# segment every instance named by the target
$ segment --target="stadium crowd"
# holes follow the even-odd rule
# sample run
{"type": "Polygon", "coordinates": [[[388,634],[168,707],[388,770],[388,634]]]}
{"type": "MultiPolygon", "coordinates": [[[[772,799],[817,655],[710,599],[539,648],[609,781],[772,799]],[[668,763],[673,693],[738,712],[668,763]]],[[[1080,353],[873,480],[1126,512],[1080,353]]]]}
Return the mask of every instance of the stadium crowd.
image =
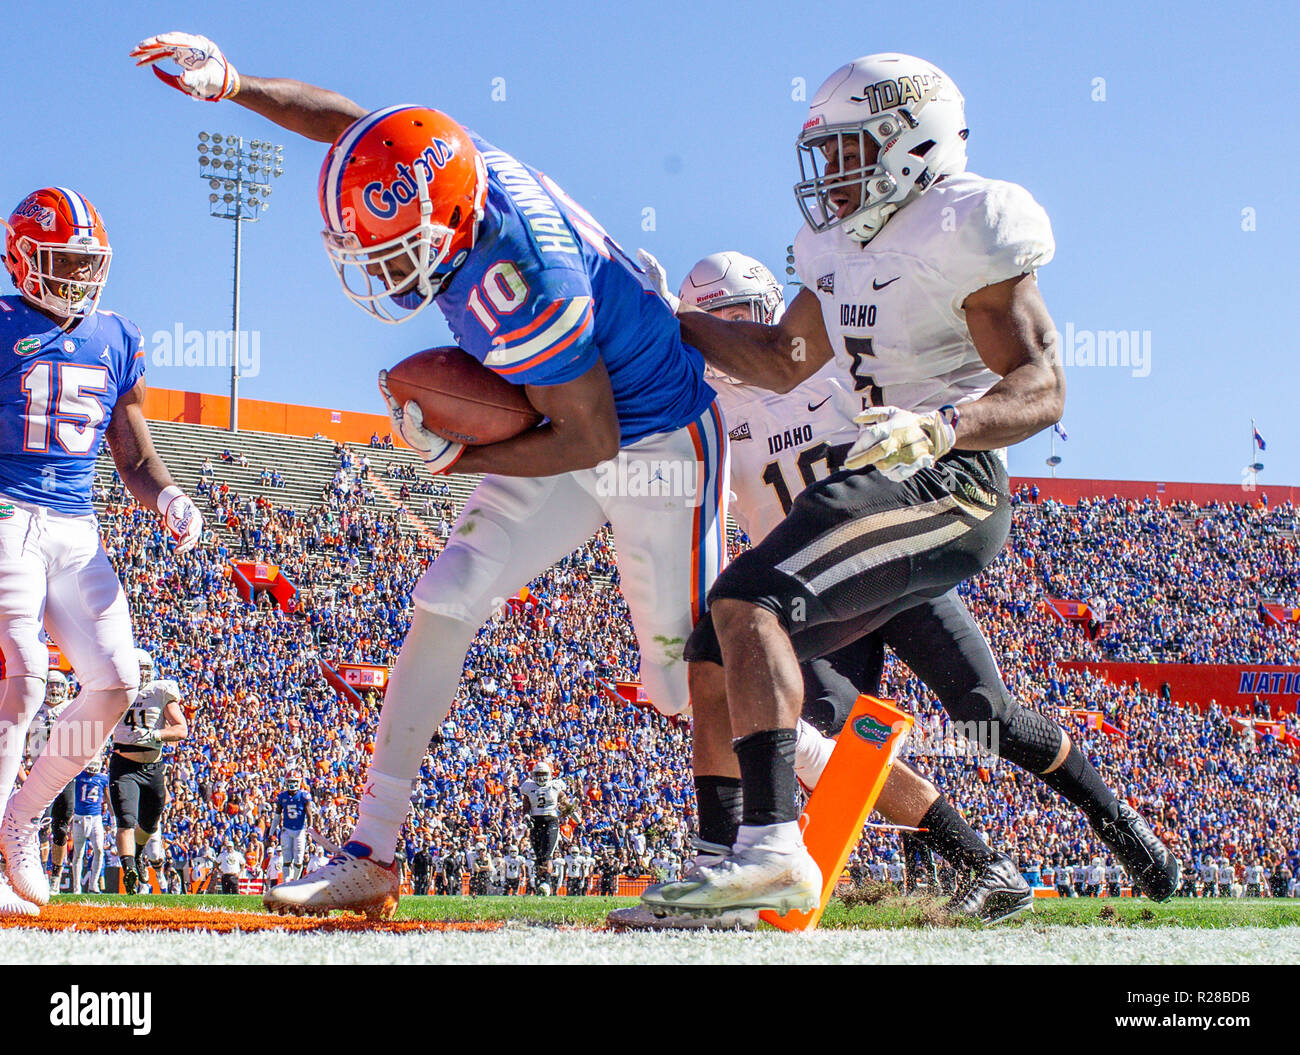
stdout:
{"type": "MultiPolygon", "coordinates": [[[[211,530],[193,553],[175,558],[155,517],[131,503],[114,476],[95,489],[104,541],[130,598],[137,643],[152,652],[160,675],[179,680],[192,733],[171,760],[164,828],[173,862],[203,871],[276,872],[271,808],[288,772],[300,772],[313,797],[322,836],[340,844],[348,831],[382,701],[374,692],[345,699],[326,682],[320,662],[392,664],[410,618],[409,591],[450,530],[455,508],[445,485],[410,479],[403,469],[373,473],[367,456],[339,445],[337,469],[309,511],[237,493],[207,458],[197,478],[211,530]],[[263,593],[246,603],[231,580],[231,559],[271,562],[298,587],[289,611],[263,593]],[[412,514],[420,492],[434,530],[414,530],[410,514],[379,509],[370,483],[380,475],[397,484],[412,514]]],[[[1059,715],[1063,706],[1100,709],[1118,733],[1070,727],[1106,778],[1145,814],[1198,875],[1211,860],[1245,881],[1252,866],[1284,876],[1293,895],[1300,862],[1300,767],[1290,745],[1242,734],[1223,715],[1056,667],[1062,659],[1168,657],[1190,662],[1298,662],[1297,628],[1263,624],[1257,607],[1261,595],[1300,606],[1294,508],[1097,500],[1070,506],[1021,493],[1010,542],[996,564],[962,590],[990,638],[1009,686],[1023,703],[1059,715]],[[1061,624],[1041,610],[1047,597],[1085,600],[1099,616],[1091,627],[1061,624]]],[[[470,650],[455,707],[424,759],[402,848],[418,884],[445,889],[463,874],[485,892],[528,880],[531,854],[518,787],[537,758],[551,761],[574,806],[563,825],[559,865],[594,890],[608,888],[614,875],[672,874],[688,854],[693,812],[689,727],[622,699],[611,683],[635,679],[638,659],[607,528],[508,602],[484,627],[470,650]]],[[[1014,767],[972,754],[952,736],[938,704],[904,668],[890,660],[884,690],[919,717],[911,760],[945,790],[989,842],[1013,854],[1029,877],[1044,883],[1083,867],[1085,882],[1107,858],[1080,814],[1014,767]]],[[[887,830],[867,829],[852,868],[885,877],[898,840],[887,830]]],[[[226,451],[217,465],[248,460],[226,451]]]]}

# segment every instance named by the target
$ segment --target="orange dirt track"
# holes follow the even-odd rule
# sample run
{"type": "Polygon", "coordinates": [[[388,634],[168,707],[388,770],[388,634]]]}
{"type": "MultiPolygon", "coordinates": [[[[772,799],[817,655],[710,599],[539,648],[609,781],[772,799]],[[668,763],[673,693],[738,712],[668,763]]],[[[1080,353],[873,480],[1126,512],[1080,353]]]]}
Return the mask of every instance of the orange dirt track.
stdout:
{"type": "Polygon", "coordinates": [[[369,921],[359,916],[348,915],[325,918],[280,916],[255,913],[198,910],[163,907],[103,906],[79,904],[45,906],[38,918],[0,918],[0,928],[18,928],[52,931],[169,931],[174,932],[203,931],[220,933],[270,931],[323,933],[399,933],[453,931],[480,932],[498,930],[504,925],[500,922],[474,921],[394,920],[369,921]]]}

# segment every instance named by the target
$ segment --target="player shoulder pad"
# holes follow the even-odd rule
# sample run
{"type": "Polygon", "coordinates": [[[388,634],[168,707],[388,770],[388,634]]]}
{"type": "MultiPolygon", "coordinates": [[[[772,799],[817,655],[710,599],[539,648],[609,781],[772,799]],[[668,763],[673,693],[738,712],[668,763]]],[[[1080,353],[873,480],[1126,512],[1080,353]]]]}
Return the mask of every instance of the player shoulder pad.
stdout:
{"type": "Polygon", "coordinates": [[[111,322],[118,327],[128,347],[133,353],[141,349],[143,341],[141,330],[134,322],[115,312],[101,309],[98,313],[107,321],[111,322]]]}
{"type": "Polygon", "coordinates": [[[922,197],[922,201],[934,194],[929,212],[938,206],[940,215],[921,218],[940,234],[934,237],[934,266],[953,282],[955,288],[953,302],[956,308],[974,291],[1028,273],[1050,262],[1056,249],[1048,214],[1025,188],[1010,182],[985,179],[969,172],[945,180],[922,197]]]}

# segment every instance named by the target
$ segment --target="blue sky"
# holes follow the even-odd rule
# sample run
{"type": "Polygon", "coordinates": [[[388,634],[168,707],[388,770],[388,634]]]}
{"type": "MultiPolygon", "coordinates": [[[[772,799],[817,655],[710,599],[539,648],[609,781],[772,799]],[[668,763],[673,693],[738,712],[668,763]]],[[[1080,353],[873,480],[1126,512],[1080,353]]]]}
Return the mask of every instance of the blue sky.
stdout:
{"type": "MultiPolygon", "coordinates": [[[[1050,212],[1057,240],[1057,258],[1039,274],[1046,302],[1063,333],[1136,330],[1150,360],[1134,367],[1069,367],[1063,475],[1236,482],[1248,459],[1251,416],[1268,442],[1261,483],[1300,483],[1300,452],[1293,412],[1300,362],[1300,218],[1291,189],[1300,166],[1294,50],[1300,19],[1292,5],[960,3],[900,5],[657,2],[643,5],[556,3],[395,4],[269,3],[255,5],[95,3],[60,21],[58,46],[19,32],[0,36],[0,67],[8,71],[12,115],[0,130],[0,207],[7,209],[37,185],[71,184],[97,203],[116,250],[105,305],[137,321],[152,352],[164,333],[229,328],[233,225],[207,217],[206,187],[197,176],[196,133],[202,128],[284,143],[285,168],[264,221],[246,230],[241,326],[258,332],[258,373],[240,385],[244,396],[377,412],[376,370],[450,336],[435,312],[398,327],[376,323],[344,299],[321,246],[315,186],[324,146],[293,138],[235,105],[192,102],[134,67],[126,52],[142,37],[176,28],[208,35],[247,74],[298,77],[339,90],[370,109],[400,101],[434,105],[556,179],[628,249],[645,245],[667,265],[675,283],[696,258],[721,249],[739,249],[780,270],[800,219],[790,188],[798,174],[793,144],[813,90],[835,67],[860,54],[894,49],[924,56],[945,69],[966,95],[971,170],[1024,184],[1050,212]]],[[[150,365],[150,382],[161,387],[225,393],[228,370],[150,365]]],[[[1012,451],[1013,472],[1044,474],[1045,435],[1012,451]]]]}

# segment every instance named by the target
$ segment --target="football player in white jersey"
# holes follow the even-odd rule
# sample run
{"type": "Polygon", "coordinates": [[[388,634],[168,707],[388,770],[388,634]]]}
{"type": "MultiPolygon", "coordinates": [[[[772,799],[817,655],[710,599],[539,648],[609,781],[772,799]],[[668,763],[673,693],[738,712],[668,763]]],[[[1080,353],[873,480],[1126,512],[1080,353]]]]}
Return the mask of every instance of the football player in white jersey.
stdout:
{"type": "MultiPolygon", "coordinates": [[[[562,781],[554,778],[549,762],[541,761],[535,764],[530,777],[520,785],[520,793],[523,798],[531,826],[531,843],[533,849],[538,888],[549,879],[551,869],[551,859],[558,843],[561,810],[567,805],[566,789],[562,781]]],[[[553,889],[558,889],[559,878],[548,885],[553,889]]]]}
{"type": "Polygon", "coordinates": [[[126,893],[134,894],[143,882],[147,887],[148,861],[145,854],[146,846],[159,830],[166,799],[164,745],[177,743],[189,736],[188,724],[180,703],[182,696],[178,683],[171,679],[156,679],[153,660],[146,650],[136,649],[140,673],[139,693],[112,732],[113,753],[109,765],[110,798],[118,826],[117,845],[126,893]]]}
{"type": "MultiPolygon", "coordinates": [[[[859,433],[854,419],[858,400],[831,363],[788,393],[774,393],[714,373],[712,377],[730,430],[734,517],[753,543],[760,541],[786,516],[794,499],[806,486],[836,470],[859,433]]],[[[896,864],[910,873],[927,870],[930,851],[941,853],[963,876],[962,893],[949,904],[952,912],[998,922],[1030,907],[1034,895],[1008,856],[991,851],[937,788],[901,760],[896,763],[875,807],[889,821],[924,830],[914,836],[904,835],[904,852],[896,864]]],[[[906,612],[869,637],[801,665],[805,698],[797,732],[794,771],[805,788],[814,788],[839,733],[860,693],[878,694],[885,644],[890,642],[941,695],[953,683],[943,659],[911,647],[914,622],[906,612]]],[[[699,306],[726,320],[775,324],[785,310],[782,289],[772,273],[758,261],[735,251],[706,256],[688,273],[679,294],[683,303],[699,306]]],[[[695,865],[715,864],[733,843],[740,820],[739,773],[726,726],[698,720],[694,730],[697,799],[700,827],[695,865]],[[725,761],[725,773],[708,765],[725,761]]],[[[715,919],[656,914],[641,905],[612,911],[607,922],[614,926],[651,929],[751,926],[758,916],[734,913],[715,919]]],[[[700,694],[725,691],[720,657],[697,656],[693,663],[710,663],[713,670],[692,672],[696,712],[705,715],[720,713],[721,700],[702,700],[700,694]]],[[[1004,692],[992,654],[974,671],[989,692],[1004,692]]],[[[953,592],[933,602],[932,618],[941,618],[964,607],[953,592]]]]}
{"type": "MultiPolygon", "coordinates": [[[[718,370],[753,385],[785,392],[833,361],[861,401],[858,437],[845,456],[844,469],[807,487],[781,525],[725,569],[709,593],[710,607],[689,640],[686,656],[725,656],[726,697],[743,787],[743,821],[729,857],[677,884],[649,889],[643,899],[654,909],[709,913],[741,908],[806,909],[816,905],[822,879],[798,832],[793,756],[804,689],[798,661],[831,651],[979,572],[1000,552],[1010,526],[1010,495],[1005,468],[994,452],[1051,426],[1063,413],[1064,381],[1051,318],[1036,287],[1035,269],[1051,260],[1055,246],[1046,214],[1022,187],[966,173],[964,100],[948,77],[927,62],[903,54],[865,56],[838,69],[817,91],[796,146],[805,177],[794,188],[806,222],[795,241],[795,265],[804,287],[779,323],[727,322],[690,306],[679,311],[684,336],[718,370]]],[[[1161,901],[1177,888],[1178,863],[1135,811],[1120,803],[1062,729],[1038,713],[972,689],[947,708],[954,718],[997,733],[998,753],[1028,770],[1083,809],[1100,836],[1147,893],[1161,901]]],[[[947,649],[953,662],[966,666],[983,641],[964,640],[941,622],[925,628],[924,649],[947,649]]]]}

